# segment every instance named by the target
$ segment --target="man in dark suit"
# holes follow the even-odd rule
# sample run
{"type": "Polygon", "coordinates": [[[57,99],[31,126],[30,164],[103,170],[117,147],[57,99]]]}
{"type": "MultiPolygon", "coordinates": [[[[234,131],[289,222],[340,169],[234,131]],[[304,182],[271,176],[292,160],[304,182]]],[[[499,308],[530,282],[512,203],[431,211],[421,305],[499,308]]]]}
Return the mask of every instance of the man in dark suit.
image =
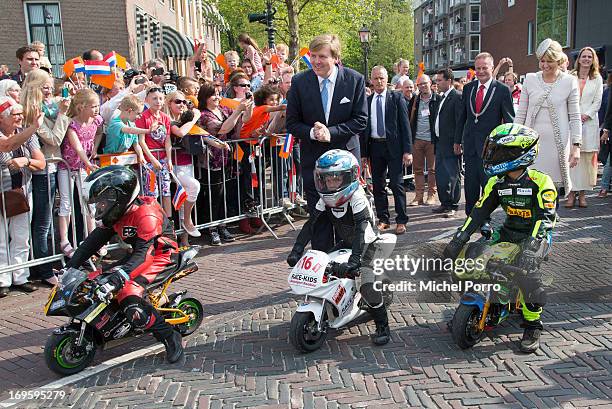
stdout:
{"type": "Polygon", "coordinates": [[[461,120],[462,95],[453,88],[454,76],[452,70],[447,68],[438,71],[435,79],[442,96],[434,122],[435,136],[435,157],[436,179],[438,194],[441,205],[433,209],[432,212],[447,217],[454,217],[461,195],[461,155],[455,154],[454,149],[455,134],[458,132],[462,133],[464,124],[461,120]]]}
{"type": "MultiPolygon", "coordinates": [[[[325,152],[332,149],[340,149],[349,150],[359,161],[360,157],[359,136],[367,125],[367,113],[364,77],[352,69],[338,66],[340,55],[340,43],[337,35],[321,35],[314,38],[309,46],[312,69],[300,73],[294,77],[287,98],[287,130],[300,140],[302,175],[304,188],[309,210],[313,210],[319,198],[314,185],[313,172],[316,160],[325,152]]],[[[331,225],[325,217],[320,217],[321,222],[315,227],[316,234],[311,243],[314,249],[328,251],[333,245],[333,233],[331,225]]]]}
{"type": "MultiPolygon", "coordinates": [[[[466,212],[468,216],[481,195],[481,191],[486,184],[487,178],[484,172],[482,160],[482,152],[486,138],[494,128],[503,123],[512,123],[515,115],[509,88],[492,77],[494,64],[493,56],[486,51],[477,55],[475,61],[476,80],[469,83],[464,86],[462,97],[462,118],[465,122],[462,134],[456,132],[454,150],[457,155],[463,152],[465,164],[465,181],[464,185],[466,202],[466,212]]],[[[482,230],[491,230],[486,222],[482,230]]]]}
{"type": "Polygon", "coordinates": [[[371,166],[374,199],[377,216],[379,220],[378,229],[382,231],[387,230],[390,226],[390,219],[387,194],[385,189],[387,172],[390,180],[389,186],[393,192],[396,212],[396,234],[402,234],[406,232],[406,225],[408,218],[406,211],[406,196],[403,183],[403,166],[407,166],[412,162],[411,147],[411,133],[408,121],[407,105],[402,93],[387,90],[388,76],[386,69],[382,66],[377,66],[372,69],[371,76],[374,92],[368,99],[369,120],[362,138],[362,164],[370,158],[371,166]]]}

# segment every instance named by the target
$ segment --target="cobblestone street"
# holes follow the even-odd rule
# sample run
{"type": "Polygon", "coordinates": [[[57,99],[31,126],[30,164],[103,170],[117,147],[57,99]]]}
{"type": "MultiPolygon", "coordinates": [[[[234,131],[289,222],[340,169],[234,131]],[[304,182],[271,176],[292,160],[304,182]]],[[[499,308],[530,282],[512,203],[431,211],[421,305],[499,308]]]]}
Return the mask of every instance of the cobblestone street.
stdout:
{"type": "MultiPolygon", "coordinates": [[[[471,350],[460,350],[453,342],[446,326],[456,307],[457,294],[397,293],[389,312],[393,340],[386,347],[374,347],[368,338],[375,324],[362,320],[340,331],[331,331],[322,350],[306,355],[297,353],[288,341],[288,326],[297,301],[287,290],[285,258],[296,234],[286,226],[278,227],[279,241],[264,233],[219,248],[205,247],[199,260],[200,272],[176,283],[178,288],[187,288],[203,301],[207,318],[198,332],[186,339],[186,359],[177,365],[165,365],[162,345],[157,350],[62,387],[67,394],[61,399],[22,402],[18,407],[131,408],[303,408],[414,407],[537,408],[612,407],[612,308],[611,273],[604,268],[612,263],[610,199],[591,199],[589,209],[560,210],[561,222],[555,231],[553,255],[544,267],[545,277],[552,280],[543,318],[545,326],[540,351],[528,356],[517,351],[522,331],[516,318],[495,329],[471,350]]],[[[28,295],[11,295],[5,309],[21,313],[4,318],[0,326],[0,382],[6,399],[10,391],[30,389],[58,379],[47,370],[42,357],[42,346],[52,327],[63,321],[41,316],[47,290],[28,295]]],[[[410,208],[409,233],[399,238],[396,254],[418,256],[439,255],[448,238],[440,235],[457,227],[463,219],[435,219],[427,207],[410,208]]],[[[97,353],[96,364],[140,347],[154,345],[148,336],[134,344],[97,353]]],[[[408,279],[400,272],[392,272],[393,280],[408,279]]]]}

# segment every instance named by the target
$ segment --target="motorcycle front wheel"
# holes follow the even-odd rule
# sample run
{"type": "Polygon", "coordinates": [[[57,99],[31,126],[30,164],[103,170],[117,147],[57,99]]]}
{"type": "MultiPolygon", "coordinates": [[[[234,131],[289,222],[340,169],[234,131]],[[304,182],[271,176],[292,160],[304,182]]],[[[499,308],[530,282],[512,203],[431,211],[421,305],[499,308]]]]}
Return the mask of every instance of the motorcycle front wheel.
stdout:
{"type": "Polygon", "coordinates": [[[452,327],[451,329],[454,342],[462,349],[467,349],[472,347],[479,342],[482,336],[482,331],[478,331],[478,323],[481,316],[481,312],[479,308],[475,306],[460,304],[456,310],[452,320],[452,327]]]}
{"type": "Polygon", "coordinates": [[[312,352],[318,350],[326,340],[327,334],[325,331],[319,331],[317,322],[312,312],[296,312],[293,316],[290,324],[289,335],[289,340],[294,347],[301,352],[306,353],[312,352]]]}
{"type": "Polygon", "coordinates": [[[71,375],[79,372],[91,364],[94,358],[96,351],[96,345],[91,334],[85,333],[82,347],[77,347],[76,342],[78,337],[78,333],[70,332],[66,332],[61,334],[51,334],[46,343],[44,351],[45,359],[47,366],[54,372],[62,376],[71,375]]]}

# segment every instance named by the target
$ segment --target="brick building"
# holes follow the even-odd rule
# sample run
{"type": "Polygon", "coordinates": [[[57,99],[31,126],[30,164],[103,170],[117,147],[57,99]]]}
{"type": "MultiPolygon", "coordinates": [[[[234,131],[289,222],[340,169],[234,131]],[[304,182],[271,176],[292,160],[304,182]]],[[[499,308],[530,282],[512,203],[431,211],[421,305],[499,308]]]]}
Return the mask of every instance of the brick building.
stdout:
{"type": "Polygon", "coordinates": [[[608,18],[612,13],[612,3],[608,0],[528,0],[481,0],[482,14],[482,49],[492,53],[497,60],[503,57],[510,57],[514,63],[514,71],[520,75],[539,70],[535,50],[543,39],[549,37],[559,41],[570,58],[571,65],[580,49],[585,46],[591,46],[597,51],[601,65],[612,66],[612,26],[608,18]]]}
{"type": "Polygon", "coordinates": [[[47,46],[47,54],[52,63],[55,75],[61,75],[61,67],[66,59],[82,54],[85,50],[94,48],[104,52],[114,50],[127,58],[129,62],[137,66],[145,61],[155,57],[163,58],[169,66],[181,74],[185,73],[186,67],[185,59],[193,54],[193,46],[196,39],[207,42],[209,54],[215,57],[220,51],[220,34],[228,25],[214,7],[199,0],[58,0],[54,1],[4,0],[0,17],[0,36],[3,40],[0,46],[0,63],[8,64],[12,72],[18,69],[15,54],[15,50],[33,41],[42,41],[47,46]]]}

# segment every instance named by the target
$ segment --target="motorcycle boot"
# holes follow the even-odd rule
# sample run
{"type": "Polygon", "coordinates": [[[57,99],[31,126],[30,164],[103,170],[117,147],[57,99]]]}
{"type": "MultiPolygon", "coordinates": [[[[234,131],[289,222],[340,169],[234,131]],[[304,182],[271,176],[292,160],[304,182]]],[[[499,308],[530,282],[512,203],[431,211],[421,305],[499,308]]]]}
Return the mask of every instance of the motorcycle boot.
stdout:
{"type": "Polygon", "coordinates": [[[184,354],[184,350],[182,344],[182,336],[176,331],[172,330],[172,334],[163,340],[162,343],[164,344],[166,351],[166,359],[168,363],[174,363],[178,361],[182,358],[184,354]]]}
{"type": "Polygon", "coordinates": [[[520,343],[520,350],[525,353],[532,353],[536,352],[540,345],[540,338],[542,329],[538,327],[529,326],[525,328],[522,339],[520,343]]]}
{"type": "Polygon", "coordinates": [[[376,327],[375,334],[371,335],[372,342],[376,345],[381,346],[387,344],[389,341],[391,336],[390,331],[386,309],[384,305],[382,305],[377,308],[373,308],[369,311],[374,320],[376,327]]]}

